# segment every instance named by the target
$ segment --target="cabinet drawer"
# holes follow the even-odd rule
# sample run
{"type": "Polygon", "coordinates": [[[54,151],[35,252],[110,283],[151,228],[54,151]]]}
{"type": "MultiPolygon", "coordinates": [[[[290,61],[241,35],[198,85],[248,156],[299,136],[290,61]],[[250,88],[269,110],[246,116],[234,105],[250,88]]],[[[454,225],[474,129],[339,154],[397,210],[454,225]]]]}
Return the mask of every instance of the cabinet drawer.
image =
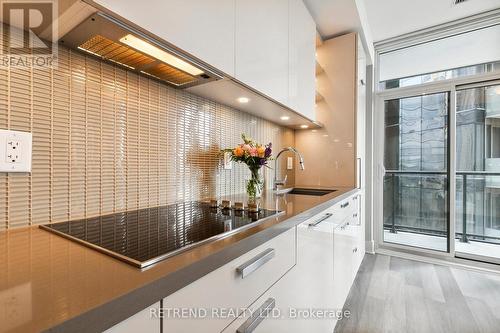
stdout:
{"type": "MultiPolygon", "coordinates": [[[[274,286],[264,294],[251,305],[249,306],[247,310],[227,327],[221,333],[238,333],[251,332],[255,333],[260,332],[277,332],[274,330],[265,330],[266,322],[273,320],[273,316],[279,308],[279,304],[273,294],[274,286]],[[252,317],[252,314],[259,314],[259,316],[252,317]],[[249,324],[251,320],[253,324],[249,324]]],[[[288,326],[286,322],[284,324],[288,326]]]]}
{"type": "Polygon", "coordinates": [[[165,313],[163,323],[165,332],[220,332],[242,312],[241,308],[246,308],[252,303],[291,268],[295,265],[296,229],[292,228],[280,235],[203,277],[164,299],[163,306],[165,313]],[[206,310],[207,314],[204,319],[186,318],[177,318],[171,315],[177,309],[206,310]],[[227,311],[222,316],[216,316],[221,310],[227,311]],[[231,309],[231,315],[226,313],[231,309]]]}
{"type": "Polygon", "coordinates": [[[295,267],[247,309],[244,314],[231,323],[222,333],[241,333],[245,332],[260,333],[300,333],[333,332],[336,322],[335,318],[328,317],[320,318],[307,317],[308,313],[315,313],[316,309],[331,313],[335,310],[329,307],[310,307],[302,302],[296,302],[290,303],[288,295],[300,293],[303,289],[291,285],[286,281],[290,273],[294,272],[295,267]],[[252,313],[256,316],[252,318],[252,313]]]}

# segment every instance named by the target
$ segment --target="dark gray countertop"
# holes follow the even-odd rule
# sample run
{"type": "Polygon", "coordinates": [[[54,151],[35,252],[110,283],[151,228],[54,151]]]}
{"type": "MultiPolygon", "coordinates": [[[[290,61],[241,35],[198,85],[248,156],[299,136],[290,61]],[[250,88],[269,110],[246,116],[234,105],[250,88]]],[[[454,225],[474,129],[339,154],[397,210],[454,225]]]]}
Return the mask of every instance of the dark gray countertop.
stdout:
{"type": "MultiPolygon", "coordinates": [[[[7,249],[0,258],[1,267],[7,267],[7,273],[0,275],[0,293],[21,289],[30,294],[32,314],[30,318],[23,317],[9,318],[4,327],[8,327],[7,332],[100,332],[122,321],[236,258],[306,220],[334,204],[356,193],[357,189],[349,188],[337,188],[335,192],[322,196],[287,195],[277,196],[270,194],[260,198],[261,205],[265,208],[282,210],[284,213],[247,229],[197,247],[165,260],[142,271],[125,263],[61,237],[35,227],[16,229],[0,233],[0,247],[7,249]]],[[[245,201],[246,196],[231,196],[230,200],[245,201]]]]}

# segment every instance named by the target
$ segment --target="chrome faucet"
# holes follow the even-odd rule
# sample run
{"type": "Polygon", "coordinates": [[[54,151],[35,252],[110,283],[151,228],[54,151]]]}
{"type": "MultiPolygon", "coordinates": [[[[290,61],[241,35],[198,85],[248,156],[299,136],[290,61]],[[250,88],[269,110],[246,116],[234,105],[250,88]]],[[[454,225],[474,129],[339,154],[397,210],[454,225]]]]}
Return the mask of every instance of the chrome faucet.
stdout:
{"type": "Polygon", "coordinates": [[[290,151],[296,154],[299,158],[299,162],[301,170],[305,169],[304,165],[304,161],[302,156],[300,152],[296,149],[293,147],[286,147],[281,150],[277,155],[275,159],[275,165],[274,172],[275,170],[274,179],[274,184],[273,188],[277,193],[278,189],[279,184],[280,185],[282,186],[286,184],[287,176],[287,174],[284,179],[280,180],[277,179],[278,161],[279,158],[281,154],[287,151],[290,151]]]}

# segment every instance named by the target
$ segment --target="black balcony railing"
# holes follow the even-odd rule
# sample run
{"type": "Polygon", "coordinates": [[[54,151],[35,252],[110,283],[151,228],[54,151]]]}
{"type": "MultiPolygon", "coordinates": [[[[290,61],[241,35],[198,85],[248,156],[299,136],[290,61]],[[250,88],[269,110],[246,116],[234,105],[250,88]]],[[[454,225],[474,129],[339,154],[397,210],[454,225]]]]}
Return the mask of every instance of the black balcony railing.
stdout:
{"type": "MultiPolygon", "coordinates": [[[[420,234],[447,237],[447,221],[448,179],[447,172],[433,171],[392,171],[386,171],[384,182],[384,229],[394,233],[402,231],[420,234]]],[[[457,193],[456,206],[456,238],[463,242],[471,240],[490,243],[500,243],[500,216],[495,215],[495,210],[491,209],[492,200],[497,200],[500,196],[500,172],[476,171],[456,172],[457,193]],[[492,230],[498,230],[498,234],[491,234],[492,230]]]]}

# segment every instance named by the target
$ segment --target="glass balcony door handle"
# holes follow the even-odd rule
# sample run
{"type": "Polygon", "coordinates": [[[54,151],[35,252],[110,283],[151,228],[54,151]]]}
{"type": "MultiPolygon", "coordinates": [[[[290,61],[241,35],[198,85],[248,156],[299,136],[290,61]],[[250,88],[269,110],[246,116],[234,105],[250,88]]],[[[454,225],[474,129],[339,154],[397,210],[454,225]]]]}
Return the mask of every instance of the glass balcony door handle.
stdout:
{"type": "Polygon", "coordinates": [[[357,188],[360,189],[362,188],[362,183],[361,185],[362,179],[362,161],[360,157],[359,157],[355,160],[357,160],[357,167],[356,165],[357,173],[357,188]]]}
{"type": "Polygon", "coordinates": [[[269,314],[273,310],[275,306],[275,298],[268,298],[256,311],[252,313],[251,317],[246,320],[237,330],[236,333],[250,333],[254,331],[258,326],[269,314]]]}

